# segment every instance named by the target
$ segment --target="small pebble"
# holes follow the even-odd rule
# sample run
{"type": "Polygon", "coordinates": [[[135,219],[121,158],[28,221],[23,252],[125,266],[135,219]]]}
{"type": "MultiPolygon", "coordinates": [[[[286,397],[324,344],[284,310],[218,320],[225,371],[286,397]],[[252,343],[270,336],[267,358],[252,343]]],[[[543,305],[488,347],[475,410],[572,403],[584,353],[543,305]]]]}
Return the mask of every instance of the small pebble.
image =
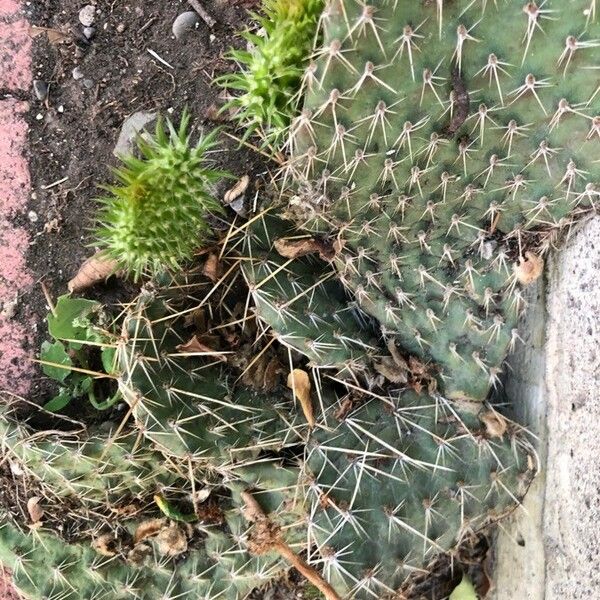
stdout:
{"type": "Polygon", "coordinates": [[[35,79],[33,82],[33,88],[35,96],[38,100],[43,101],[47,98],[48,92],[48,86],[43,80],[35,79]]]}
{"type": "Polygon", "coordinates": [[[80,10],[79,15],[79,20],[84,27],[89,27],[93,25],[95,18],[95,7],[92,5],[86,5],[80,10]]]}
{"type": "Polygon", "coordinates": [[[93,80],[89,79],[84,79],[83,82],[84,87],[88,89],[91,89],[94,85],[94,84],[93,80]]]}
{"type": "Polygon", "coordinates": [[[78,80],[82,79],[85,76],[80,68],[81,67],[75,67],[72,72],[73,79],[78,80]]]}
{"type": "Polygon", "coordinates": [[[44,114],[38,113],[35,118],[39,121],[43,120],[44,116],[42,115],[44,114]]]}
{"type": "Polygon", "coordinates": [[[57,112],[62,114],[64,111],[64,107],[63,105],[59,105],[57,109],[57,112]]]}
{"type": "Polygon", "coordinates": [[[182,39],[188,32],[195,30],[200,22],[200,19],[198,15],[195,11],[188,11],[178,15],[172,25],[172,31],[176,39],[182,39]]]}
{"type": "Polygon", "coordinates": [[[96,31],[94,27],[84,27],[83,30],[83,35],[87,38],[85,39],[91,40],[94,36],[96,31]]]}
{"type": "Polygon", "coordinates": [[[34,211],[32,210],[28,212],[28,218],[32,224],[38,221],[38,214],[34,211]]]}
{"type": "Polygon", "coordinates": [[[124,32],[126,27],[124,23],[119,23],[116,28],[116,30],[118,33],[122,33],[124,32]]]}

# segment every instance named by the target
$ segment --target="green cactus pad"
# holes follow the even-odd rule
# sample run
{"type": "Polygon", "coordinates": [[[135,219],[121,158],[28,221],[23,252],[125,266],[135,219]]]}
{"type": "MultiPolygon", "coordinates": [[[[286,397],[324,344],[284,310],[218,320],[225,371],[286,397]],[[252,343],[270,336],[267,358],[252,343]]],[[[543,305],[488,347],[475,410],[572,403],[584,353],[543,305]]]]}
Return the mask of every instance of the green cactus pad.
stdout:
{"type": "Polygon", "coordinates": [[[458,408],[443,398],[404,392],[385,399],[373,399],[353,411],[341,421],[331,410],[327,420],[328,429],[315,432],[307,450],[307,476],[311,481],[308,493],[311,503],[308,526],[309,548],[315,549],[310,558],[343,598],[387,598],[404,583],[411,573],[423,570],[439,554],[453,549],[464,539],[512,510],[526,492],[537,467],[535,456],[518,427],[510,423],[501,437],[494,437],[476,414],[458,408]]]}
{"type": "Polygon", "coordinates": [[[354,302],[348,302],[345,290],[337,280],[330,266],[313,255],[288,260],[278,253],[275,247],[278,241],[289,239],[295,242],[302,241],[307,236],[298,236],[291,223],[282,220],[270,212],[255,221],[245,237],[244,255],[247,259],[242,265],[259,317],[275,331],[279,341],[308,357],[312,365],[321,368],[332,368],[344,372],[355,373],[368,363],[367,357],[378,350],[372,343],[375,334],[363,313],[357,309],[354,302]]]}
{"type": "Polygon", "coordinates": [[[161,555],[153,543],[148,541],[149,555],[141,565],[134,564],[124,556],[102,556],[94,550],[89,540],[68,544],[51,532],[41,530],[25,533],[7,520],[0,527],[0,562],[11,571],[15,588],[29,600],[175,600],[181,598],[195,598],[205,600],[243,600],[251,590],[264,584],[286,568],[278,557],[271,554],[255,557],[248,554],[244,546],[245,523],[236,510],[226,515],[227,523],[226,528],[204,527],[202,542],[189,549],[183,558],[171,559],[161,555]]]}
{"type": "Polygon", "coordinates": [[[506,353],[517,342],[516,323],[525,301],[520,287],[541,273],[540,256],[583,214],[595,207],[600,195],[600,88],[596,74],[600,58],[600,28],[594,2],[588,0],[525,2],[521,0],[409,2],[378,1],[345,3],[333,0],[322,15],[323,42],[309,80],[305,108],[291,128],[289,174],[302,182],[288,209],[309,231],[331,234],[344,243],[335,260],[342,281],[352,291],[362,309],[379,320],[384,334],[406,351],[440,365],[440,389],[448,397],[482,401],[497,383],[506,353]]]}
{"type": "Polygon", "coordinates": [[[144,436],[168,454],[197,461],[225,471],[234,465],[252,459],[260,452],[281,450],[287,446],[299,443],[306,436],[307,424],[294,407],[292,392],[282,388],[270,395],[256,391],[236,382],[234,373],[212,356],[188,356],[176,348],[187,341],[184,323],[186,311],[179,312],[172,306],[176,301],[177,285],[174,290],[143,293],[124,320],[123,340],[116,352],[121,369],[119,388],[128,403],[144,436]]]}
{"type": "Polygon", "coordinates": [[[2,442],[2,456],[9,462],[15,478],[24,478],[23,483],[27,488],[30,481],[40,489],[49,502],[69,508],[71,515],[80,517],[92,510],[98,515],[112,514],[110,510],[134,501],[149,502],[154,494],[178,488],[177,482],[181,485],[181,478],[166,465],[161,455],[148,445],[137,432],[117,434],[116,427],[96,427],[86,432],[76,431],[72,433],[55,430],[47,432],[37,431],[17,420],[6,406],[0,405],[0,438],[2,442]]]}

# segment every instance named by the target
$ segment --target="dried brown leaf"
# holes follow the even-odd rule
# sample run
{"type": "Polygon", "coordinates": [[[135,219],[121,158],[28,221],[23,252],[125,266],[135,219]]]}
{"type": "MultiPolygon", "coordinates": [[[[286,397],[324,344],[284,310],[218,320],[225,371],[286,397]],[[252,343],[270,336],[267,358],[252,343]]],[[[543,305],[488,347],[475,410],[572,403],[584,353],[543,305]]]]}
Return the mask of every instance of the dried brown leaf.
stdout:
{"type": "Polygon", "coordinates": [[[30,37],[34,38],[46,33],[48,41],[52,44],[56,44],[61,43],[70,39],[70,35],[60,30],[52,28],[41,27],[32,25],[30,28],[29,33],[30,37]]]}
{"type": "Polygon", "coordinates": [[[316,423],[311,398],[311,383],[308,373],[301,369],[295,369],[289,373],[287,380],[287,386],[294,391],[295,396],[299,401],[305,417],[310,427],[314,427],[316,423]]]}
{"type": "Polygon", "coordinates": [[[229,204],[242,195],[246,190],[248,186],[251,178],[247,175],[245,175],[239,179],[237,183],[224,194],[224,203],[229,204]]]}
{"type": "Polygon", "coordinates": [[[184,344],[181,344],[175,347],[179,352],[189,354],[199,354],[211,356],[222,362],[226,362],[227,359],[224,353],[209,346],[199,339],[195,334],[189,341],[184,344]]]}
{"type": "Polygon", "coordinates": [[[397,348],[395,343],[393,339],[390,339],[387,346],[394,361],[397,366],[407,371],[409,368],[408,364],[397,348]]]}
{"type": "Polygon", "coordinates": [[[543,271],[544,265],[544,260],[532,252],[528,251],[525,254],[525,258],[521,257],[519,258],[519,262],[514,264],[513,266],[517,279],[521,284],[526,286],[532,283],[540,277],[543,271]]]}
{"type": "Polygon", "coordinates": [[[105,533],[93,539],[91,545],[94,550],[103,556],[110,557],[117,555],[116,543],[116,539],[112,533],[105,533]]]}
{"type": "Polygon", "coordinates": [[[41,522],[44,515],[44,510],[40,503],[41,503],[41,497],[35,496],[29,498],[27,502],[27,509],[31,522],[34,524],[41,522]]]}
{"type": "Polygon", "coordinates": [[[266,366],[264,371],[263,378],[262,389],[268,392],[274,390],[277,385],[279,381],[279,375],[284,372],[284,370],[279,360],[275,356],[269,360],[266,366]]]}
{"type": "Polygon", "coordinates": [[[205,312],[203,307],[200,307],[189,313],[185,316],[184,323],[184,327],[194,327],[196,331],[201,333],[205,332],[207,328],[206,317],[205,312]]]}
{"type": "Polygon", "coordinates": [[[332,246],[321,240],[314,238],[293,239],[291,238],[281,238],[274,241],[274,246],[278,253],[283,257],[293,259],[304,256],[308,254],[318,253],[322,260],[329,261],[335,256],[335,252],[332,246]]]}
{"type": "Polygon", "coordinates": [[[480,419],[485,425],[487,433],[490,437],[503,437],[507,429],[507,422],[504,417],[495,411],[491,410],[480,415],[480,419]]]}
{"type": "Polygon", "coordinates": [[[393,383],[401,384],[402,383],[407,383],[408,379],[407,373],[409,368],[403,368],[396,363],[392,357],[386,356],[376,363],[374,365],[375,370],[382,375],[388,380],[393,383]]]}
{"type": "Polygon", "coordinates": [[[142,541],[150,537],[152,537],[158,534],[160,530],[164,528],[166,524],[166,519],[151,519],[142,522],[139,524],[134,534],[134,543],[137,544],[142,541]]]}
{"type": "Polygon", "coordinates": [[[203,268],[203,275],[210,279],[213,283],[217,282],[220,276],[221,272],[221,266],[218,255],[214,253],[210,253],[206,261],[203,268]]]}
{"type": "Polygon", "coordinates": [[[354,408],[354,402],[351,397],[346,397],[341,403],[339,407],[334,414],[335,418],[340,421],[343,421],[354,408]]]}
{"type": "Polygon", "coordinates": [[[118,263],[113,259],[104,257],[100,251],[84,261],[80,267],[76,275],[68,282],[67,287],[70,292],[79,292],[107,279],[118,271],[118,263]]]}

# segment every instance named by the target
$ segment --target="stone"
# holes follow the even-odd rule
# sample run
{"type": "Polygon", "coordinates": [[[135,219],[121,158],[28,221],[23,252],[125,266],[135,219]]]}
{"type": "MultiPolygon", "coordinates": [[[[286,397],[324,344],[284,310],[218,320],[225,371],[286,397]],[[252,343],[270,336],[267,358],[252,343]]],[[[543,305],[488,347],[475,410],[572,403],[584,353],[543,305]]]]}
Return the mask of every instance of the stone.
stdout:
{"type": "Polygon", "coordinates": [[[172,27],[172,31],[176,39],[180,40],[186,36],[190,32],[197,29],[200,22],[200,19],[198,15],[195,11],[188,11],[178,15],[174,21],[172,27]]]}
{"type": "Polygon", "coordinates": [[[79,20],[81,24],[85,27],[89,27],[93,25],[95,18],[95,6],[88,4],[81,9],[79,13],[79,20]]]}
{"type": "Polygon", "coordinates": [[[72,75],[73,79],[78,80],[83,79],[84,75],[80,67],[78,66],[72,70],[72,75]]]}
{"type": "Polygon", "coordinates": [[[44,81],[36,78],[33,82],[33,90],[35,95],[38,100],[43,101],[47,98],[48,92],[48,85],[44,81]]]}
{"type": "Polygon", "coordinates": [[[117,157],[132,154],[134,147],[134,142],[137,136],[151,123],[158,117],[156,112],[140,111],[131,115],[124,121],[115,147],[112,153],[117,157]]]}
{"type": "Polygon", "coordinates": [[[83,28],[83,34],[87,40],[91,40],[94,36],[96,31],[94,27],[89,26],[83,28]]]}

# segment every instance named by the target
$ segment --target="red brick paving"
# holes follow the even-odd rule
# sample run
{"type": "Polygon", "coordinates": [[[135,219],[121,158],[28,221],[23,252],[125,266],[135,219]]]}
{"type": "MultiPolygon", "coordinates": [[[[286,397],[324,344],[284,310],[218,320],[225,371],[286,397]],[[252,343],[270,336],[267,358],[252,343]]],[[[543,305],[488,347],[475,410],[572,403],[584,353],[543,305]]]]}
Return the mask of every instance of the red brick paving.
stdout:
{"type": "MultiPolygon", "coordinates": [[[[31,64],[31,41],[28,31],[28,25],[20,11],[20,3],[15,0],[0,0],[0,88],[2,95],[0,102],[0,309],[5,309],[7,305],[33,284],[32,276],[27,267],[25,258],[29,242],[26,230],[14,224],[14,218],[25,214],[30,193],[30,182],[26,151],[27,126],[24,116],[29,104],[11,97],[11,92],[25,92],[30,90],[32,85],[31,64]]],[[[24,395],[29,391],[32,372],[28,332],[31,326],[0,312],[0,388],[24,395]]],[[[10,575],[0,568],[0,600],[20,600],[10,583],[10,575]]]]}
{"type": "MultiPolygon", "coordinates": [[[[23,116],[28,109],[28,103],[10,97],[10,91],[19,92],[30,90],[32,82],[31,69],[31,40],[28,34],[27,23],[21,15],[19,4],[13,0],[0,0],[0,88],[6,94],[0,102],[0,306],[5,307],[32,285],[33,281],[26,264],[26,256],[29,240],[26,230],[13,224],[14,218],[25,213],[31,189],[26,151],[27,125],[23,116]]],[[[33,368],[29,358],[30,325],[0,314],[0,388],[25,396],[29,391],[33,368]]]]}

